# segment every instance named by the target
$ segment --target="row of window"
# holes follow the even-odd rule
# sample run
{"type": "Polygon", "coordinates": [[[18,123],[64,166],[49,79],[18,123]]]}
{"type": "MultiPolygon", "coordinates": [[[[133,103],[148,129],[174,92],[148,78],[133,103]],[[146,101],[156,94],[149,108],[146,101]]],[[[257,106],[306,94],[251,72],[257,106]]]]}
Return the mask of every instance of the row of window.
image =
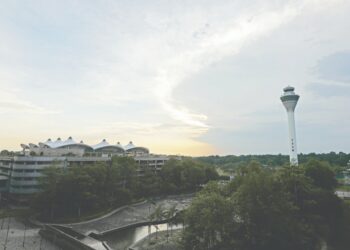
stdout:
{"type": "Polygon", "coordinates": [[[164,163],[164,160],[138,160],[136,161],[140,164],[144,164],[159,163],[164,163]]]}
{"type": "Polygon", "coordinates": [[[36,179],[37,178],[29,177],[12,177],[13,180],[20,181],[24,180],[27,181],[32,181],[36,179]]]}
{"type": "Polygon", "coordinates": [[[22,189],[35,188],[40,188],[40,185],[11,185],[12,188],[22,189]]]}
{"type": "Polygon", "coordinates": [[[20,173],[24,173],[22,172],[27,173],[32,173],[36,172],[39,173],[43,171],[43,169],[14,169],[13,172],[20,173]]]}
{"type": "Polygon", "coordinates": [[[52,161],[15,161],[14,164],[19,165],[48,165],[52,164],[52,161]]]}

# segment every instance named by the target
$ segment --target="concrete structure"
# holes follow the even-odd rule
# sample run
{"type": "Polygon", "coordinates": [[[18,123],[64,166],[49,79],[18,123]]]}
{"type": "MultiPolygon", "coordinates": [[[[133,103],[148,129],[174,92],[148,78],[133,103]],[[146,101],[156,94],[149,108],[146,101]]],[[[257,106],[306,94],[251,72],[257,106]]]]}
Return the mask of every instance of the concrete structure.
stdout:
{"type": "Polygon", "coordinates": [[[98,162],[111,162],[112,156],[125,156],[134,158],[139,167],[137,170],[138,176],[142,176],[146,169],[155,172],[160,171],[162,167],[169,158],[167,156],[150,154],[149,149],[142,147],[136,146],[131,142],[123,147],[119,142],[115,144],[110,144],[104,139],[99,143],[92,146],[85,144],[81,141],[77,143],[70,136],[67,140],[63,141],[59,138],[54,142],[49,139],[45,142],[36,144],[30,143],[27,145],[21,144],[22,150],[20,153],[9,156],[0,156],[0,192],[9,194],[11,198],[17,201],[24,201],[28,199],[28,195],[34,194],[40,190],[38,179],[42,176],[43,169],[53,165],[58,167],[67,168],[73,165],[85,166],[90,164],[94,164],[98,162]]]}
{"type": "Polygon", "coordinates": [[[100,156],[123,155],[132,155],[132,156],[149,154],[149,150],[144,147],[135,146],[131,141],[127,145],[123,146],[118,142],[115,144],[110,144],[104,139],[99,143],[95,145],[87,145],[82,141],[78,142],[74,141],[72,137],[69,137],[67,140],[63,141],[59,138],[55,141],[48,139],[47,141],[36,144],[31,143],[27,144],[21,144],[23,155],[49,156],[64,156],[68,155],[81,156],[100,156]]]}
{"type": "Polygon", "coordinates": [[[297,145],[296,136],[295,124],[294,111],[300,96],[294,93],[294,88],[290,86],[288,86],[283,89],[284,93],[283,94],[280,98],[283,104],[286,109],[288,118],[289,134],[289,142],[290,164],[293,165],[298,165],[297,145]]]}

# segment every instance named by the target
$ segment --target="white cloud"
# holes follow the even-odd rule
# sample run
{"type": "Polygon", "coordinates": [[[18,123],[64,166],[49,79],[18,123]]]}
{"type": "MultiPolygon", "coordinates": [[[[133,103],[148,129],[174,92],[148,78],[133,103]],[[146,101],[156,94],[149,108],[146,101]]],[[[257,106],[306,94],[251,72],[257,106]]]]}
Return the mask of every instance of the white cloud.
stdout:
{"type": "Polygon", "coordinates": [[[198,42],[194,37],[189,46],[181,51],[176,51],[176,54],[171,57],[159,66],[157,79],[158,85],[155,89],[155,93],[163,107],[174,119],[179,120],[187,124],[202,127],[209,127],[205,122],[207,116],[203,114],[196,114],[177,104],[172,95],[173,90],[177,87],[187,78],[191,75],[196,73],[208,65],[227,57],[238,53],[245,44],[255,41],[265,35],[309,9],[320,8],[324,9],[339,1],[332,1],[315,0],[311,1],[291,1],[281,8],[270,10],[267,5],[264,11],[260,9],[250,9],[248,13],[241,14],[232,19],[226,20],[219,26],[207,33],[203,30],[203,36],[198,42]]]}
{"type": "Polygon", "coordinates": [[[17,89],[9,89],[1,88],[0,91],[0,112],[1,114],[8,113],[22,113],[44,115],[51,114],[55,114],[59,113],[59,111],[51,110],[45,108],[24,100],[20,100],[20,91],[17,89]]]}
{"type": "MultiPolygon", "coordinates": [[[[76,1],[70,9],[58,1],[55,5],[43,4],[27,4],[20,12],[18,4],[9,10],[19,10],[16,25],[8,21],[0,23],[0,34],[5,36],[0,46],[0,81],[8,83],[0,95],[0,112],[23,112],[39,114],[56,114],[55,107],[63,110],[62,114],[52,119],[52,126],[44,126],[48,133],[52,130],[73,130],[68,134],[94,134],[94,138],[111,135],[116,137],[134,134],[141,138],[149,138],[160,133],[165,138],[197,138],[206,133],[212,127],[227,127],[240,129],[247,126],[256,127],[256,122],[276,121],[276,116],[261,114],[260,111],[279,102],[276,91],[281,91],[275,82],[267,95],[257,76],[248,80],[252,82],[257,81],[252,94],[244,77],[231,80],[237,91],[231,96],[225,92],[228,105],[214,105],[220,118],[213,117],[216,111],[190,102],[185,102],[175,94],[176,90],[185,86],[194,75],[200,75],[210,66],[228,57],[236,56],[252,44],[259,43],[281,27],[300,16],[307,16],[323,10],[331,11],[331,7],[346,1],[309,0],[269,1],[262,0],[250,1],[201,1],[147,1],[136,3],[117,1],[109,1],[102,3],[88,3],[76,1]],[[261,108],[259,103],[247,102],[247,94],[251,99],[258,98],[263,93],[266,101],[261,108]],[[68,124],[61,122],[68,118],[72,122],[68,124]],[[7,24],[9,28],[1,30],[7,24]]],[[[277,74],[272,65],[266,66],[267,74],[277,74]]],[[[295,36],[286,38],[293,46],[295,36]]],[[[7,15],[2,15],[0,21],[6,21],[7,15]]],[[[222,91],[233,90],[222,85],[222,91]]],[[[288,70],[280,74],[294,74],[288,70]]],[[[302,92],[301,84],[296,88],[302,92]]],[[[195,89],[190,95],[197,95],[195,89]]],[[[208,96],[209,106],[212,99],[208,96]]],[[[269,48],[268,55],[274,48],[269,48]]],[[[253,54],[251,60],[256,60],[253,54]]]]}

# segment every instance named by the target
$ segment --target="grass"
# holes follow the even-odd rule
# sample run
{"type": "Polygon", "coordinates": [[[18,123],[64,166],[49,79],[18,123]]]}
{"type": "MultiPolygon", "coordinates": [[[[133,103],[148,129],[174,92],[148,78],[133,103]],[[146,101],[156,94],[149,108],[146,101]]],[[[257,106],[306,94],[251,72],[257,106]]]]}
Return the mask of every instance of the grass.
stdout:
{"type": "Polygon", "coordinates": [[[339,185],[336,189],[336,190],[341,191],[350,191],[350,185],[339,185]]]}

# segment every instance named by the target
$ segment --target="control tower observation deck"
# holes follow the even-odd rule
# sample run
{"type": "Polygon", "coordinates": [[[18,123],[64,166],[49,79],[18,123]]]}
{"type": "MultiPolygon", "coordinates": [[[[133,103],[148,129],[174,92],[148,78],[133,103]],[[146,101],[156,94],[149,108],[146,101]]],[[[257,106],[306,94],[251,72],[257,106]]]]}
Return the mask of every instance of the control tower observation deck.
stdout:
{"type": "Polygon", "coordinates": [[[296,138],[295,122],[294,113],[295,108],[299,99],[299,95],[295,94],[294,89],[294,87],[288,86],[283,89],[284,93],[283,94],[280,98],[287,112],[289,129],[289,142],[290,164],[293,165],[298,165],[297,143],[296,138]]]}

